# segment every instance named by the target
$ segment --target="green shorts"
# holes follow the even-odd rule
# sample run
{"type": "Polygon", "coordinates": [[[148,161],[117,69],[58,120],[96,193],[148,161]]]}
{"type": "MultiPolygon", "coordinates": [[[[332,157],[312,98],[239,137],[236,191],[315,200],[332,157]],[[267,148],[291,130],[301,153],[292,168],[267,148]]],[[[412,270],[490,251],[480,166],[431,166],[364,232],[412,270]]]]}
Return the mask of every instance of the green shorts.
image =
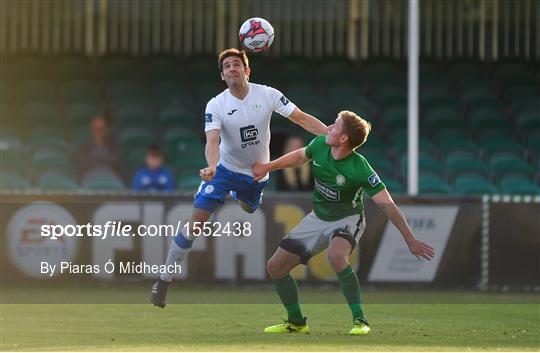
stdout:
{"type": "Polygon", "coordinates": [[[279,246],[287,251],[300,256],[300,262],[305,265],[311,257],[316,255],[328,247],[330,240],[334,237],[341,237],[349,241],[351,245],[351,249],[354,249],[364,231],[366,226],[365,217],[362,215],[352,215],[333,222],[324,221],[317,217],[312,210],[281,242],[279,246]]]}

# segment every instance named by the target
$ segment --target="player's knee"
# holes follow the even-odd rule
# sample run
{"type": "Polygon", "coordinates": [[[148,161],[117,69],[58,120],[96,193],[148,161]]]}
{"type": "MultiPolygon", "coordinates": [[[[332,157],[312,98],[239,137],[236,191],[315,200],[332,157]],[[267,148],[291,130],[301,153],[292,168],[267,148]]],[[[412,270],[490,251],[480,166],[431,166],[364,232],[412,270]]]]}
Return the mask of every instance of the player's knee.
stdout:
{"type": "Polygon", "coordinates": [[[332,251],[330,248],[327,254],[327,259],[329,263],[336,272],[336,270],[338,271],[344,268],[348,263],[348,256],[338,251],[332,251]]]}
{"type": "Polygon", "coordinates": [[[280,278],[284,276],[281,273],[282,271],[279,265],[279,263],[272,258],[270,258],[267,262],[267,270],[271,277],[274,278],[280,278]]]}

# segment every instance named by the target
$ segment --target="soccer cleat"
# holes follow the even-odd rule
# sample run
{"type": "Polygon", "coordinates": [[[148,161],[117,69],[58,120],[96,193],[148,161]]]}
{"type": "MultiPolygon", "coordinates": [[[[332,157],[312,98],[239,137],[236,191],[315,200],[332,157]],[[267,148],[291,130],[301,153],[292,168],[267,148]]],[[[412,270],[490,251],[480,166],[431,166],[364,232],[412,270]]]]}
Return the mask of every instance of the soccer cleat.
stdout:
{"type": "Polygon", "coordinates": [[[284,319],[282,323],[275,325],[270,326],[265,328],[263,333],[295,333],[308,334],[310,333],[309,328],[305,320],[303,325],[297,325],[292,323],[285,319],[284,319]]]}
{"type": "Polygon", "coordinates": [[[256,210],[257,209],[252,209],[248,204],[243,201],[238,199],[237,194],[235,191],[230,191],[230,195],[234,200],[238,201],[239,204],[244,211],[251,214],[252,212],[253,214],[256,210]]]}
{"type": "Polygon", "coordinates": [[[364,321],[359,319],[355,319],[353,322],[353,327],[349,332],[350,335],[366,335],[370,334],[371,330],[367,321],[364,321]]]}
{"type": "Polygon", "coordinates": [[[170,283],[170,282],[165,281],[160,278],[152,287],[151,298],[150,302],[156,306],[163,308],[166,306],[166,299],[167,293],[170,283]]]}

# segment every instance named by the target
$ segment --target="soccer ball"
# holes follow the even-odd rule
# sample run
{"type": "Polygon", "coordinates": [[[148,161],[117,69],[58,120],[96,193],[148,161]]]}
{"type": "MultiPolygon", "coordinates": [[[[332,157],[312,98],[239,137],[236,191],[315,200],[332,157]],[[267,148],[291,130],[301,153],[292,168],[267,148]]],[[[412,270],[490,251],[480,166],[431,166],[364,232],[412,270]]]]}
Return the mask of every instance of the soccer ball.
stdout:
{"type": "Polygon", "coordinates": [[[260,52],[269,48],[273,42],[274,36],[274,30],[272,26],[269,22],[262,18],[254,17],[245,21],[240,28],[239,35],[240,40],[243,46],[250,51],[255,52],[260,52]]]}

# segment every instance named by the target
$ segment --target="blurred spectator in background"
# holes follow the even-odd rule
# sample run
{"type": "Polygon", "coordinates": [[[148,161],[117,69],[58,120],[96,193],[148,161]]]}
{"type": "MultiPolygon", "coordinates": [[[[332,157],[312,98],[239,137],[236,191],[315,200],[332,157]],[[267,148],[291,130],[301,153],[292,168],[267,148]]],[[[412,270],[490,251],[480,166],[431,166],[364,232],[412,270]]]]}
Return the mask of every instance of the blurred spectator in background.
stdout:
{"type": "Polygon", "coordinates": [[[112,174],[121,175],[121,149],[119,144],[114,139],[109,136],[109,124],[107,120],[104,116],[97,116],[90,122],[90,129],[92,137],[92,141],[84,143],[77,148],[74,158],[78,169],[77,171],[79,179],[83,179],[87,173],[94,171],[92,170],[108,171],[112,174]]]}
{"type": "MultiPolygon", "coordinates": [[[[312,191],[314,184],[311,172],[311,167],[310,163],[307,163],[295,168],[288,168],[277,171],[277,191],[312,191]]],[[[300,136],[292,135],[287,138],[284,145],[283,155],[284,154],[291,152],[305,146],[304,140],[300,136]]]]}
{"type": "Polygon", "coordinates": [[[164,158],[162,151],[156,146],[150,146],[146,153],[146,167],[137,171],[133,177],[132,189],[138,191],[170,191],[174,190],[174,185],[173,178],[169,170],[162,166],[164,158]]]}

